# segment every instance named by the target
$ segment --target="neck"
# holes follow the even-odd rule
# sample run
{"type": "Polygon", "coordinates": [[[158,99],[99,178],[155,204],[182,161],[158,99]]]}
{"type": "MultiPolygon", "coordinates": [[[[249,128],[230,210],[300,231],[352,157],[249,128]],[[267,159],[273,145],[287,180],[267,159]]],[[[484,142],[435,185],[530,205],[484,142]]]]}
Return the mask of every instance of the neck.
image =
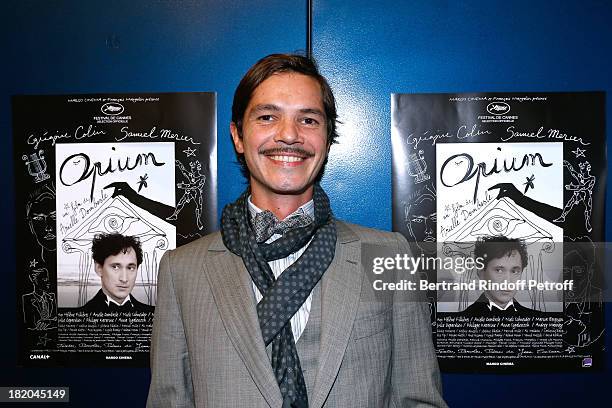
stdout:
{"type": "Polygon", "coordinates": [[[303,192],[299,194],[278,194],[267,191],[265,193],[252,185],[251,188],[251,200],[254,205],[263,210],[270,210],[279,220],[283,220],[289,215],[296,211],[300,207],[309,201],[313,198],[313,186],[311,186],[303,192]]]}
{"type": "Polygon", "coordinates": [[[127,297],[127,296],[122,299],[115,298],[115,297],[110,294],[107,291],[103,286],[102,289],[102,290],[105,295],[110,299],[111,299],[117,303],[117,304],[122,305],[125,300],[127,297]]]}
{"type": "Polygon", "coordinates": [[[499,302],[494,300],[490,297],[489,297],[487,293],[485,291],[485,296],[487,299],[489,301],[493,303],[499,307],[503,309],[507,307],[506,306],[514,299],[511,299],[503,304],[499,302]]]}

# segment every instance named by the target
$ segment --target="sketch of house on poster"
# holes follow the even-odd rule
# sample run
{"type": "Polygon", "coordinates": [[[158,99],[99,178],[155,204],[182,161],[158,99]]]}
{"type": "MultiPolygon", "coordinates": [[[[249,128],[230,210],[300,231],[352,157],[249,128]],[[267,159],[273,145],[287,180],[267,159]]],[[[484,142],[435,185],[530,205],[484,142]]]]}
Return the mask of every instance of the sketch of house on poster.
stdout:
{"type": "MultiPolygon", "coordinates": [[[[522,239],[527,243],[529,257],[528,264],[523,273],[522,279],[534,279],[538,281],[562,281],[562,258],[557,251],[562,251],[563,229],[551,218],[550,213],[560,212],[563,207],[563,143],[446,143],[436,145],[437,221],[437,240],[444,242],[443,250],[446,255],[459,254],[470,257],[474,241],[485,236],[503,236],[522,239]],[[555,210],[545,212],[542,208],[555,210]]],[[[544,311],[562,311],[562,293],[551,291],[522,291],[515,297],[532,308],[544,311]]],[[[438,293],[438,311],[461,311],[480,294],[454,291],[438,293]]],[[[437,280],[469,282],[476,278],[476,271],[472,270],[462,275],[440,272],[437,280]]]]}
{"type": "Polygon", "coordinates": [[[156,286],[158,263],[165,250],[176,248],[176,228],[165,220],[136,205],[121,195],[113,195],[113,189],[104,188],[113,183],[126,183],[134,190],[139,189],[139,182],[146,176],[146,186],[142,186],[140,194],[148,199],[175,208],[175,166],[174,143],[88,143],[57,144],[56,149],[56,187],[57,259],[58,299],[59,307],[78,307],[84,305],[100,289],[100,278],[96,275],[91,254],[91,241],[97,233],[117,233],[139,237],[143,251],[143,261],[140,265],[133,296],[154,305],[156,297],[156,286]]]}

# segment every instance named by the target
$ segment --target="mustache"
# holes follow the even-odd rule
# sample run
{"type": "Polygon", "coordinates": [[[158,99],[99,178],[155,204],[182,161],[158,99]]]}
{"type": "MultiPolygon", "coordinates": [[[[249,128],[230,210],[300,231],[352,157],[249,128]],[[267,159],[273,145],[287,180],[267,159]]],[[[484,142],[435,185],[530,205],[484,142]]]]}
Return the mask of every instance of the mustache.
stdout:
{"type": "Polygon", "coordinates": [[[281,155],[284,153],[297,154],[306,157],[313,157],[314,153],[299,147],[274,147],[266,149],[261,149],[257,152],[260,154],[267,155],[281,155]]]}

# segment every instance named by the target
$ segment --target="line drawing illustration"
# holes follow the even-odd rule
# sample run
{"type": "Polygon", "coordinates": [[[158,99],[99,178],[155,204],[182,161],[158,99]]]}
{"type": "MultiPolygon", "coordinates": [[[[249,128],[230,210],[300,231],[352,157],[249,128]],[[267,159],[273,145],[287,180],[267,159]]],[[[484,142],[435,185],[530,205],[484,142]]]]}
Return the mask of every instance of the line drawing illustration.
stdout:
{"type": "Polygon", "coordinates": [[[185,234],[177,233],[177,236],[179,236],[182,238],[189,239],[194,238],[198,238],[204,236],[200,233],[193,233],[185,234]]]}
{"type": "Polygon", "coordinates": [[[180,161],[175,160],[176,165],[187,180],[187,182],[182,182],[177,184],[177,188],[184,190],[183,194],[179,201],[173,214],[166,218],[166,220],[176,220],[178,215],[186,204],[194,200],[196,207],[195,211],[196,215],[196,221],[198,229],[203,229],[201,218],[203,211],[203,191],[207,177],[201,173],[202,166],[199,160],[194,160],[189,163],[189,171],[180,161]]]}
{"type": "Polygon", "coordinates": [[[592,228],[590,221],[592,209],[592,199],[593,189],[596,181],[596,177],[590,173],[591,169],[591,164],[586,161],[579,164],[579,171],[576,171],[572,165],[568,161],[564,160],[564,167],[567,168],[571,175],[578,184],[570,183],[565,185],[565,189],[574,193],[567,203],[566,203],[560,216],[552,222],[564,222],[567,215],[577,204],[581,203],[585,206],[584,215],[585,228],[587,232],[591,232],[592,228]]]}
{"type": "Polygon", "coordinates": [[[424,150],[420,150],[416,153],[409,153],[407,161],[407,171],[410,176],[414,177],[414,182],[417,184],[421,183],[430,179],[430,177],[427,173],[427,164],[423,156],[424,150]]]}
{"type": "Polygon", "coordinates": [[[33,330],[49,330],[57,327],[57,304],[55,294],[50,291],[50,286],[48,270],[45,268],[39,268],[31,271],[28,276],[33,288],[32,292],[22,295],[22,303],[23,319],[26,329],[33,330]]]}
{"type": "Polygon", "coordinates": [[[574,284],[571,290],[565,292],[565,312],[568,319],[564,323],[564,342],[570,346],[579,347],[587,347],[598,341],[603,336],[605,329],[597,318],[603,311],[603,291],[595,281],[596,265],[596,254],[595,245],[588,236],[582,236],[575,238],[564,236],[564,240],[573,243],[570,249],[564,252],[564,279],[573,280],[574,284]]]}
{"type": "Polygon", "coordinates": [[[39,336],[38,340],[37,345],[41,345],[45,347],[46,347],[47,343],[51,341],[51,340],[47,335],[45,332],[43,335],[39,336]]]}
{"type": "Polygon", "coordinates": [[[526,182],[522,184],[526,186],[525,187],[524,194],[526,194],[529,189],[530,188],[534,189],[535,188],[534,183],[535,177],[533,174],[529,177],[526,177],[526,182]]]}
{"type": "Polygon", "coordinates": [[[145,175],[139,177],[138,186],[138,192],[139,194],[141,190],[144,186],[144,188],[148,187],[147,181],[148,177],[148,175],[146,172],[145,175]]]}
{"type": "Polygon", "coordinates": [[[47,253],[56,251],[56,211],[55,207],[56,193],[54,186],[50,183],[42,186],[33,191],[26,205],[26,217],[30,231],[40,247],[41,259],[45,262],[47,253]]]}
{"type": "Polygon", "coordinates": [[[578,146],[576,149],[571,152],[575,155],[576,160],[577,159],[581,157],[585,157],[584,153],[586,152],[586,149],[580,149],[578,146]]]}
{"type": "Polygon", "coordinates": [[[173,213],[175,209],[174,207],[158,202],[138,193],[126,182],[120,181],[122,182],[114,182],[105,186],[104,189],[113,189],[112,198],[122,196],[131,203],[140,208],[147,211],[152,214],[161,219],[165,219],[173,213]]]}
{"type": "Polygon", "coordinates": [[[422,243],[436,243],[436,224],[437,220],[436,205],[436,192],[434,187],[428,185],[413,199],[408,202],[402,202],[404,209],[404,221],[409,234],[417,247],[422,251],[429,253],[432,249],[422,243]]]}
{"type": "Polygon", "coordinates": [[[44,151],[42,149],[29,155],[22,155],[22,158],[25,162],[28,172],[34,179],[35,183],[39,183],[44,181],[50,178],[50,175],[46,173],[47,165],[44,156],[44,151]]]}
{"type": "Polygon", "coordinates": [[[197,149],[194,149],[190,147],[189,146],[186,150],[182,150],[184,151],[182,152],[186,154],[186,157],[195,157],[195,153],[197,152],[197,149]]]}
{"type": "Polygon", "coordinates": [[[125,198],[119,196],[109,199],[95,212],[83,221],[77,229],[65,236],[62,240],[62,248],[65,253],[79,253],[78,272],[78,307],[82,306],[89,300],[87,290],[90,275],[93,271],[93,261],[91,257],[91,243],[95,235],[101,233],[116,233],[138,237],[143,247],[143,261],[139,269],[140,280],[143,284],[148,304],[154,304],[155,298],[156,278],[159,260],[162,256],[159,252],[168,249],[169,242],[165,232],[145,219],[125,198]]]}
{"type": "Polygon", "coordinates": [[[446,240],[455,242],[460,241],[476,241],[478,237],[485,236],[503,235],[512,238],[519,238],[531,242],[536,242],[546,240],[552,241],[552,234],[528,219],[521,209],[510,200],[503,197],[499,199],[491,201],[481,209],[473,214],[467,222],[457,231],[450,235],[446,240]]]}

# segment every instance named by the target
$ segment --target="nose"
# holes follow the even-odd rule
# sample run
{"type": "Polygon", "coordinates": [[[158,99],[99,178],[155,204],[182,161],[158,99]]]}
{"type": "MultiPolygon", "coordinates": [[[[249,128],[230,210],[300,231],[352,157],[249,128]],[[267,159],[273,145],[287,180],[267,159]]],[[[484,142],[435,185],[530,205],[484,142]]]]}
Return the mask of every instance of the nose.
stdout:
{"type": "Polygon", "coordinates": [[[431,221],[427,218],[424,219],[425,227],[425,234],[428,235],[432,235],[433,233],[432,225],[431,221]]]}
{"type": "Polygon", "coordinates": [[[51,222],[49,222],[49,217],[45,217],[45,231],[47,232],[51,232],[53,227],[51,222]]]}
{"type": "Polygon", "coordinates": [[[295,121],[291,118],[283,118],[279,124],[278,130],[275,135],[274,140],[276,142],[281,142],[287,144],[292,144],[300,142],[300,137],[299,130],[295,121]]]}
{"type": "Polygon", "coordinates": [[[121,270],[119,273],[119,278],[120,282],[125,283],[127,283],[128,279],[128,275],[126,269],[121,269],[121,270]]]}

